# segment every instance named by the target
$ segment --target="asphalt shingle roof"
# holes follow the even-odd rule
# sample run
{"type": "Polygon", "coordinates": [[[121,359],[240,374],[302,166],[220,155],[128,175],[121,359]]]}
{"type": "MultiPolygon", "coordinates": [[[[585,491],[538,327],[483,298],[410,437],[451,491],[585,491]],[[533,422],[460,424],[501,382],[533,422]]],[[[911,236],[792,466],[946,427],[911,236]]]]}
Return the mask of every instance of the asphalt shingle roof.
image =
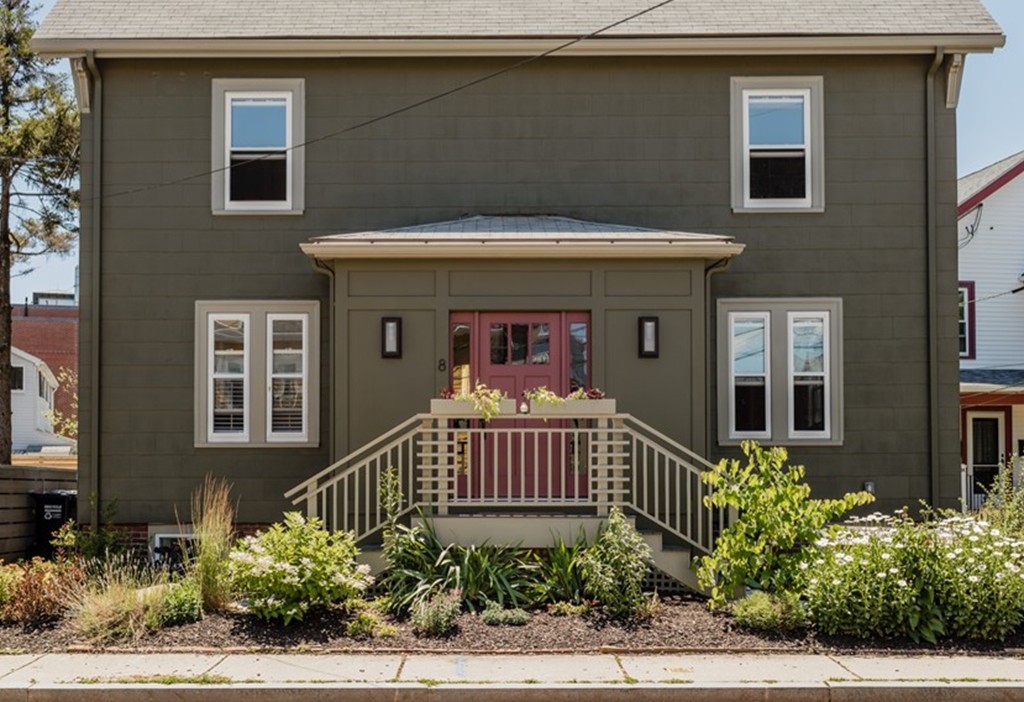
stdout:
{"type": "MultiPolygon", "coordinates": [[[[39,40],[73,39],[348,38],[507,38],[573,36],[585,34],[651,6],[651,0],[110,0],[59,0],[36,35],[39,40]]],[[[607,36],[716,37],[721,36],[904,35],[1001,34],[1001,30],[978,0],[679,0],[607,32],[607,36]]]]}
{"type": "Polygon", "coordinates": [[[967,384],[977,384],[998,386],[1002,389],[1010,391],[1019,391],[1024,390],[1024,370],[1014,369],[960,369],[960,382],[967,384]]]}
{"type": "Polygon", "coordinates": [[[958,179],[958,202],[963,203],[1017,165],[1024,161],[1024,151],[1021,151],[986,167],[958,179]]]}

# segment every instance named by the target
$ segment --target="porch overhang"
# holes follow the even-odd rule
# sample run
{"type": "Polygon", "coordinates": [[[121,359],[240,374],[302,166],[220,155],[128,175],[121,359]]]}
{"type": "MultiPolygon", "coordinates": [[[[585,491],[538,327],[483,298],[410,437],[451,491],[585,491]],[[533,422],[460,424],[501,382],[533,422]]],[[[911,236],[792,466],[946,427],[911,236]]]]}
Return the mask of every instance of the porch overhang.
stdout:
{"type": "Polygon", "coordinates": [[[515,216],[475,216],[431,224],[385,230],[338,234],[314,238],[299,246],[304,253],[319,260],[354,259],[480,259],[511,258],[524,259],[720,259],[733,257],[743,252],[745,246],[736,242],[732,236],[663,230],[586,221],[571,218],[543,215],[515,216]]]}

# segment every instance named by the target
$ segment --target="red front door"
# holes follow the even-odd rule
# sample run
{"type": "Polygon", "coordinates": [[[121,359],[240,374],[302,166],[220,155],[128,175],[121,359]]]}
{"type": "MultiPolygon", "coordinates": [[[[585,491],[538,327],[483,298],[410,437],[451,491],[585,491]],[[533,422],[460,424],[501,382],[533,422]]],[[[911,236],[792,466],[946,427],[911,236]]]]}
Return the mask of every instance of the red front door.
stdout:
{"type": "MultiPolygon", "coordinates": [[[[589,316],[584,313],[545,312],[480,312],[452,314],[452,353],[453,389],[470,389],[477,382],[499,389],[520,405],[524,391],[544,386],[562,397],[577,386],[589,386],[589,316]]],[[[572,438],[567,429],[572,426],[569,420],[540,420],[500,417],[492,421],[486,434],[469,432],[465,448],[464,472],[459,476],[459,497],[493,498],[511,501],[539,501],[545,498],[573,498],[586,496],[587,471],[572,467],[572,438]]]]}

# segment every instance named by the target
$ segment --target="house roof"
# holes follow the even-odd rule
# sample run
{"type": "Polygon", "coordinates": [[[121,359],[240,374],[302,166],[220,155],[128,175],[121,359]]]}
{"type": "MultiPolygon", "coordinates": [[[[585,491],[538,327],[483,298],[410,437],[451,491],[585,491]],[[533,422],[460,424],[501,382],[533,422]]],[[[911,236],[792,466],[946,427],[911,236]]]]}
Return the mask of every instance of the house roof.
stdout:
{"type": "MultiPolygon", "coordinates": [[[[212,53],[230,53],[238,42],[301,40],[432,40],[436,51],[438,40],[473,39],[552,39],[582,36],[651,7],[655,0],[262,0],[255,12],[252,0],[179,0],[170,3],[147,0],[59,0],[33,39],[36,51],[67,56],[89,49],[112,51],[162,42],[165,48],[197,47],[204,41],[221,40],[202,51],[212,53]]],[[[925,37],[933,47],[938,36],[949,53],[959,50],[990,50],[1003,44],[1002,30],[977,0],[678,0],[603,32],[599,41],[627,38],[741,39],[754,50],[757,38],[823,38],[821,49],[834,52],[842,46],[835,37],[901,37],[905,46],[909,37],[925,37]]]]}
{"type": "Polygon", "coordinates": [[[58,383],[53,373],[47,364],[41,359],[17,347],[12,345],[11,350],[12,357],[16,357],[32,365],[37,368],[39,373],[43,374],[51,386],[56,387],[58,383]]]}
{"type": "Polygon", "coordinates": [[[958,217],[964,215],[997,191],[1014,179],[1024,171],[1024,151],[1019,152],[963,177],[958,180],[958,217]]]}
{"type": "Polygon", "coordinates": [[[986,393],[1024,393],[1024,370],[1018,369],[960,369],[960,392],[986,393]]]}
{"type": "Polygon", "coordinates": [[[738,255],[745,248],[730,236],[684,232],[594,222],[549,215],[476,215],[448,221],[392,229],[338,234],[313,238],[301,247],[306,254],[321,259],[346,258],[562,258],[571,257],[608,258],[723,258],[738,255]]]}

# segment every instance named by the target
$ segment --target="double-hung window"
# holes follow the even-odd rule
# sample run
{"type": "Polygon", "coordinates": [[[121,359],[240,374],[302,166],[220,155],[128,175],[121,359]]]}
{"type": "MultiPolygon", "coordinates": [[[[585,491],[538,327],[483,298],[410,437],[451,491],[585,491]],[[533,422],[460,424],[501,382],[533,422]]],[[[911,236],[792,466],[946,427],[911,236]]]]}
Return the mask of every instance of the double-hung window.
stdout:
{"type": "Polygon", "coordinates": [[[319,303],[315,301],[201,301],[196,303],[196,446],[234,445],[292,445],[315,446],[318,442],[318,409],[317,360],[319,317],[319,303]]]}
{"type": "Polygon", "coordinates": [[[966,359],[975,359],[975,282],[961,281],[958,288],[958,333],[959,357],[966,359]]]}
{"type": "Polygon", "coordinates": [[[304,160],[304,82],[300,79],[213,79],[213,212],[222,214],[267,213],[297,214],[303,210],[304,160]]]}
{"type": "Polygon", "coordinates": [[[818,77],[762,78],[734,78],[732,87],[733,207],[737,211],[775,210],[820,211],[824,203],[822,79],[818,77]]]}
{"type": "Polygon", "coordinates": [[[719,439],[726,444],[751,439],[785,442],[838,444],[842,442],[841,361],[841,301],[837,299],[787,299],[727,299],[719,301],[719,439]]]}

